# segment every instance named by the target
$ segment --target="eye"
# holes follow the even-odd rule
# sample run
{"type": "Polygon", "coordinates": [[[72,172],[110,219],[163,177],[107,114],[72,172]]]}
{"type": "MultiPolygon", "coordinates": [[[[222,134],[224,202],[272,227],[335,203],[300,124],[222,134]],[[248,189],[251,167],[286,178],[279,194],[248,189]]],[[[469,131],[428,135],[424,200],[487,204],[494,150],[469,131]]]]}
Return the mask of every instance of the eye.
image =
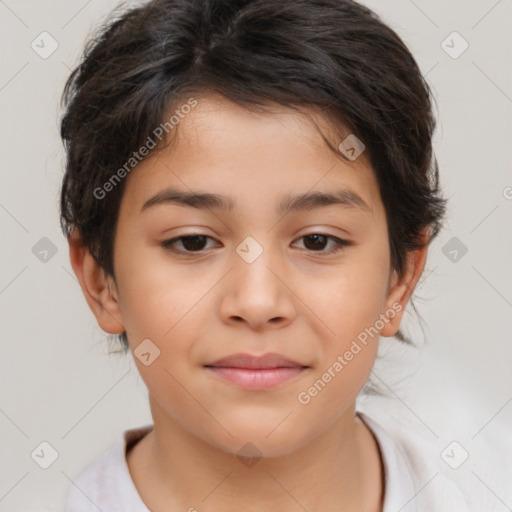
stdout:
{"type": "MultiPolygon", "coordinates": [[[[305,240],[305,248],[312,252],[318,252],[324,254],[330,254],[335,253],[341,250],[345,247],[351,245],[351,242],[329,235],[317,233],[301,236],[299,240],[305,240]],[[324,249],[330,240],[333,245],[327,250],[324,249]]],[[[178,253],[198,253],[205,252],[207,240],[215,240],[207,235],[195,234],[177,237],[162,242],[161,245],[167,250],[178,253]]]]}
{"type": "Polygon", "coordinates": [[[314,252],[320,252],[324,254],[330,254],[335,253],[341,250],[345,247],[351,245],[351,242],[335,237],[331,235],[327,235],[319,233],[313,233],[311,234],[305,235],[299,238],[300,240],[304,239],[306,248],[314,252]],[[329,240],[331,240],[333,244],[330,249],[324,250],[326,245],[329,240]]]}
{"type": "Polygon", "coordinates": [[[181,253],[196,253],[203,252],[207,239],[214,240],[210,237],[205,235],[197,234],[192,235],[176,237],[172,239],[164,241],[161,244],[163,247],[171,251],[181,253]],[[176,243],[180,243],[184,250],[176,248],[176,243]]]}

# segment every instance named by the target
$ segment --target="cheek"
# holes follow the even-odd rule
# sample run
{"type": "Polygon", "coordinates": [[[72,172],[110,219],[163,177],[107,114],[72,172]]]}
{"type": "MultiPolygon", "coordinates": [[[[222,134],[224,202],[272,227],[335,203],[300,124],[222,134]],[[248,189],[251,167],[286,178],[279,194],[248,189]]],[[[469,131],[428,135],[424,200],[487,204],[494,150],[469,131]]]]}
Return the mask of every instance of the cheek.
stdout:
{"type": "Polygon", "coordinates": [[[366,329],[374,325],[384,307],[388,290],[389,268],[388,259],[375,252],[364,254],[360,252],[357,257],[340,267],[336,275],[332,275],[330,279],[321,286],[315,288],[314,296],[309,299],[314,306],[315,310],[328,328],[329,332],[329,346],[339,351],[348,343],[366,329]]]}
{"type": "Polygon", "coordinates": [[[347,260],[347,264],[339,269],[339,273],[323,286],[329,293],[322,293],[322,287],[318,287],[311,301],[327,329],[328,334],[320,338],[323,344],[320,363],[310,381],[312,388],[304,389],[305,395],[301,404],[307,402],[310,413],[317,411],[319,415],[326,402],[330,404],[329,410],[334,415],[355,397],[364,385],[370,373],[376,357],[379,340],[379,332],[382,327],[380,319],[380,315],[384,310],[389,278],[389,260],[387,252],[380,250],[382,244],[375,244],[372,250],[358,252],[357,258],[347,260]]]}
{"type": "Polygon", "coordinates": [[[333,423],[353,401],[365,384],[373,366],[377,353],[379,338],[379,330],[376,325],[385,302],[388,278],[386,258],[380,261],[374,256],[367,259],[363,256],[344,270],[335,281],[331,280],[328,295],[318,292],[311,300],[323,321],[328,327],[329,335],[322,338],[322,355],[317,368],[296,396],[299,407],[308,418],[322,417],[325,424],[333,423]]]}
{"type": "Polygon", "coordinates": [[[181,319],[185,318],[205,292],[205,282],[187,278],[187,273],[174,268],[166,262],[165,258],[153,250],[148,251],[134,251],[123,259],[117,271],[119,275],[119,282],[122,283],[119,300],[121,311],[126,328],[134,344],[145,338],[160,340],[167,338],[181,319]]]}

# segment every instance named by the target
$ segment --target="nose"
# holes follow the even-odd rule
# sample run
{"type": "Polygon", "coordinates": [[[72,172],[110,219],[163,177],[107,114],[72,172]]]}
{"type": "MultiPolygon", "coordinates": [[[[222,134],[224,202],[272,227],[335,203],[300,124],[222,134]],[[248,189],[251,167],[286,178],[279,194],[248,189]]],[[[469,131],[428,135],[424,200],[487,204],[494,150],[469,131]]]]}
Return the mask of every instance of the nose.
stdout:
{"type": "Polygon", "coordinates": [[[256,331],[281,328],[291,323],[297,314],[291,285],[290,280],[283,271],[283,265],[279,265],[276,258],[272,258],[269,250],[263,250],[262,254],[254,262],[248,263],[235,254],[234,267],[228,274],[223,282],[222,294],[219,309],[219,314],[224,322],[234,325],[246,325],[256,331]]]}

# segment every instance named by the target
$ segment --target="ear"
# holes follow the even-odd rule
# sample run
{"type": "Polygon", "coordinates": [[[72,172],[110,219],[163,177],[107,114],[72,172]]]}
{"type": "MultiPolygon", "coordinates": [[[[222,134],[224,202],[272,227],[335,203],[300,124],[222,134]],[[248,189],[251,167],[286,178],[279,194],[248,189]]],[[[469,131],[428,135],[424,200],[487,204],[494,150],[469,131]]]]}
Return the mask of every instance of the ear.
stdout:
{"type": "Polygon", "coordinates": [[[427,254],[429,235],[428,230],[424,230],[422,236],[423,247],[417,250],[408,252],[406,256],[406,262],[402,276],[399,276],[397,271],[393,269],[387,298],[385,304],[385,310],[384,314],[388,319],[380,334],[386,337],[394,336],[398,330],[407,304],[423,271],[425,265],[427,254]],[[387,316],[385,312],[390,312],[387,316]]]}
{"type": "Polygon", "coordinates": [[[112,277],[105,274],[104,270],[96,261],[87,247],[84,246],[82,239],[76,227],[71,233],[68,239],[70,259],[73,270],[77,277],[86,300],[91,310],[95,316],[100,327],[109,334],[120,334],[125,330],[119,305],[117,292],[115,283],[112,277]]]}

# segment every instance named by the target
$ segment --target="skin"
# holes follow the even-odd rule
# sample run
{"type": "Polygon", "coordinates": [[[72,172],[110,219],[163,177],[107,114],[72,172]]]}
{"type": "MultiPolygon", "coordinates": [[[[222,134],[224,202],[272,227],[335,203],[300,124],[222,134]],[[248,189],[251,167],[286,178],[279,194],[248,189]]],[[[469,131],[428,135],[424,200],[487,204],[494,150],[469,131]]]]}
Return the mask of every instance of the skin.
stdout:
{"type": "MultiPolygon", "coordinates": [[[[299,113],[278,107],[269,113],[253,113],[216,95],[200,96],[197,106],[182,120],[169,147],[140,163],[127,179],[117,227],[114,251],[115,281],[98,266],[75,230],[70,239],[70,258],[85,296],[102,330],[114,334],[126,330],[132,352],[146,338],[159,348],[161,354],[148,366],[134,358],[149,393],[154,429],[127,454],[128,467],[140,496],[152,511],[186,510],[215,511],[237,510],[294,511],[303,507],[311,512],[320,510],[379,511],[382,505],[382,465],[377,443],[367,427],[355,414],[355,399],[367,379],[376,356],[379,339],[377,335],[306,405],[296,398],[324,374],[364,329],[398,305],[402,310],[386,319],[379,336],[393,336],[399,328],[402,314],[425,265],[426,248],[409,253],[402,276],[391,268],[386,218],[376,178],[363,152],[353,163],[331,152],[310,119],[299,113]],[[203,365],[237,352],[256,354],[276,352],[309,367],[295,378],[267,391],[244,390],[213,375],[203,365]],[[280,215],[274,210],[284,194],[330,190],[349,189],[365,201],[369,209],[343,205],[332,205],[280,215]],[[186,191],[210,192],[231,196],[237,203],[232,212],[167,203],[140,211],[147,199],[169,186],[186,191]],[[167,239],[199,233],[208,237],[201,253],[188,252],[179,240],[173,246],[181,255],[161,245],[167,239]],[[254,238],[264,251],[254,262],[248,264],[235,250],[248,235],[254,238]],[[262,457],[250,468],[235,456],[248,441],[257,447],[262,457]],[[318,233],[350,241],[337,252],[326,254],[335,244],[331,238],[316,244],[304,236],[318,233]]],[[[313,112],[313,118],[328,133],[328,121],[313,112]]],[[[330,133],[336,146],[342,141],[330,133]]]]}

